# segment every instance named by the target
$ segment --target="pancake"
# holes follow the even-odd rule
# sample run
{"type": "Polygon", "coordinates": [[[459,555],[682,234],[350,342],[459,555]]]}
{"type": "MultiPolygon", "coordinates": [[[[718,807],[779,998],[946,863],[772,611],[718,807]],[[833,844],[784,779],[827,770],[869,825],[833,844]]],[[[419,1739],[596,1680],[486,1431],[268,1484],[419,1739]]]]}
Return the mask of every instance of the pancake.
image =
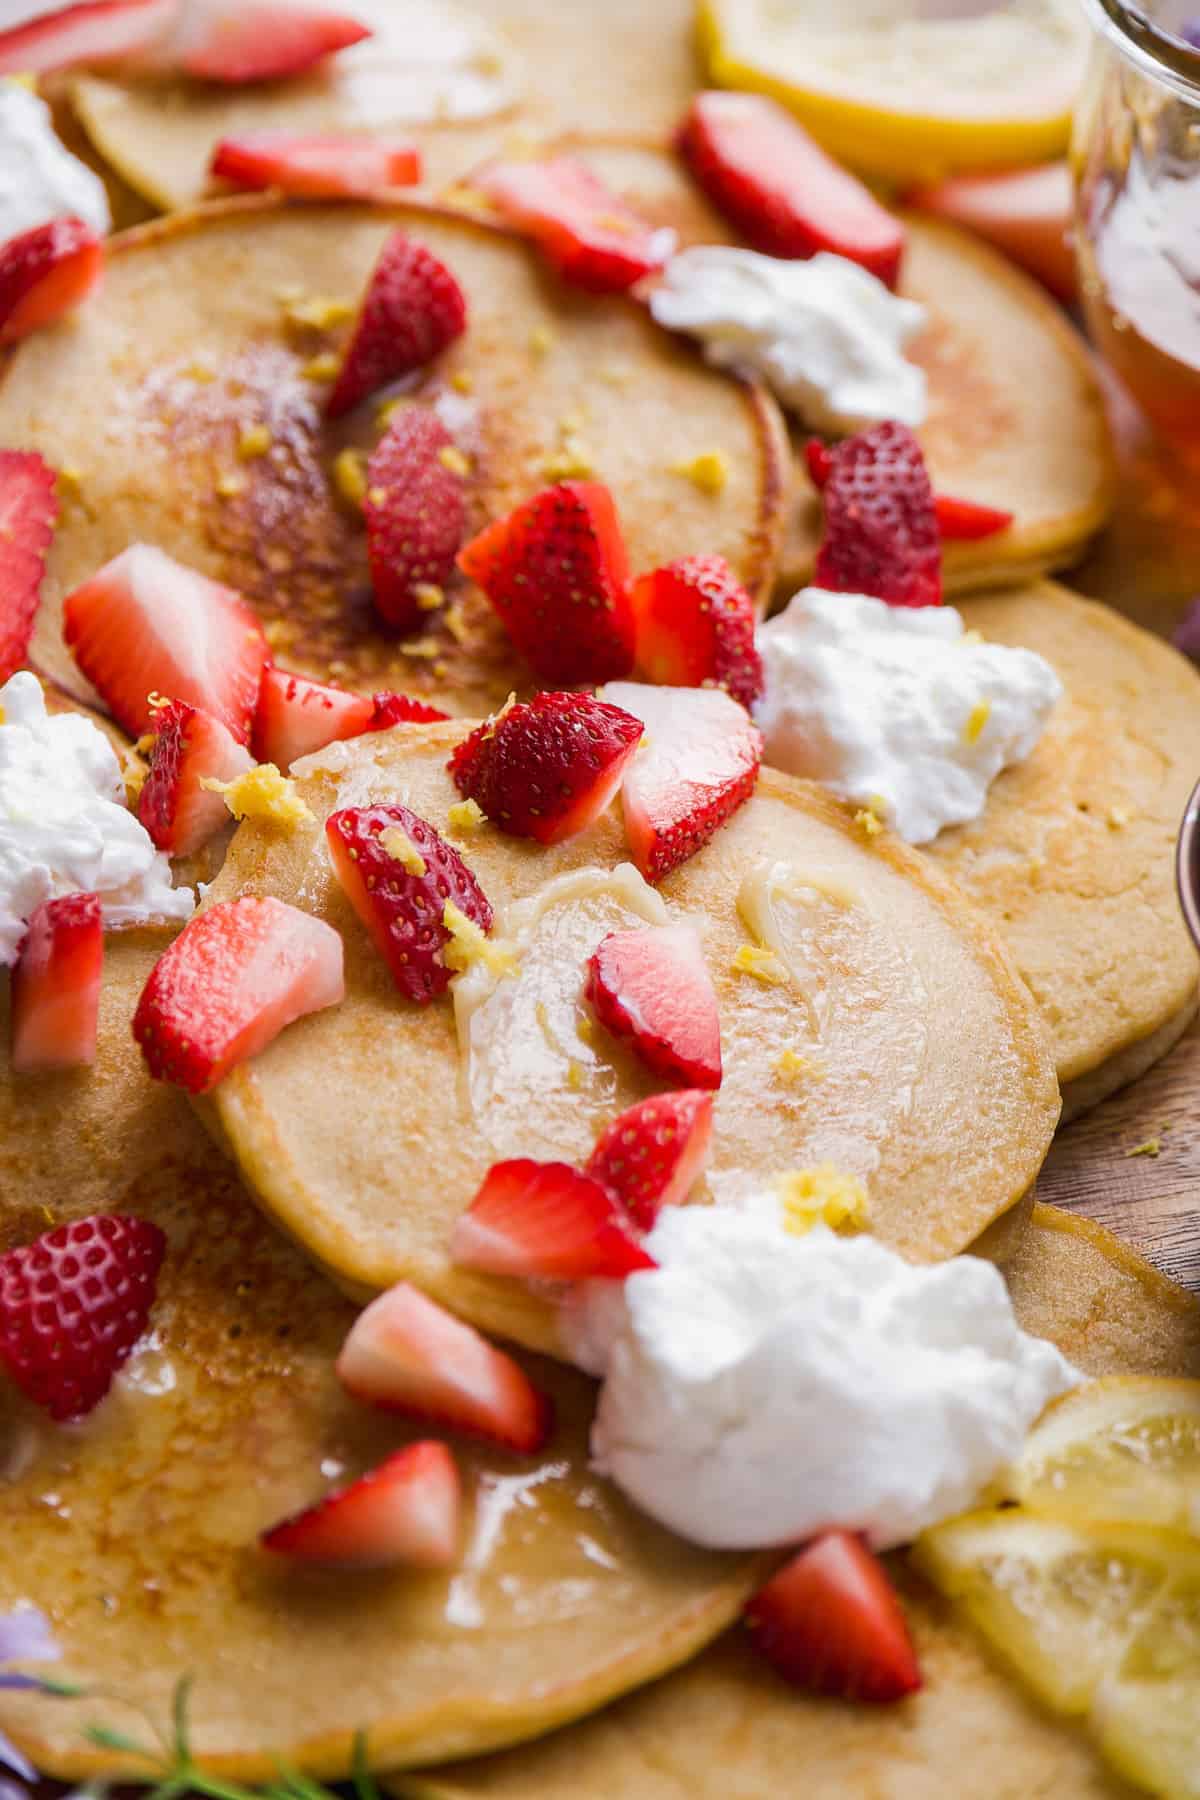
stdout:
{"type": "Polygon", "coordinates": [[[278,662],[367,691],[387,687],[442,700],[449,710],[479,714],[531,680],[483,596],[458,577],[447,592],[460,603],[435,615],[410,652],[378,629],[371,611],[362,516],[335,492],[330,465],[347,441],[373,442],[377,415],[367,407],[344,428],[325,428],[317,405],[324,392],[301,372],[345,333],[290,327],[281,294],[358,300],[387,232],[401,226],[440,254],[466,287],[472,317],[467,331],[417,392],[436,402],[475,463],[469,525],[474,530],[548,483],[576,415],[598,478],[613,488],[635,571],[693,552],[721,552],[763,604],[770,589],[781,522],[783,446],[778,410],[762,392],[702,368],[689,349],[658,330],[637,304],[570,293],[544,275],[532,251],[508,233],[422,208],[306,207],[245,199],[145,227],[114,242],[104,290],[66,327],[27,338],[0,379],[0,443],[41,450],[53,464],[78,469],[78,491],[64,509],[51,552],[34,652],[40,668],[83,692],[61,642],[61,596],[139,537],[242,590],[264,617],[278,662]],[[715,443],[727,455],[731,476],[721,494],[703,494],[674,467],[715,443]],[[245,460],[237,453],[242,430],[265,422],[273,440],[268,453],[245,460]]]}
{"type": "Polygon", "coordinates": [[[1058,1096],[1037,1011],[1002,953],[927,862],[894,842],[873,851],[846,811],[811,786],[765,771],[755,797],[655,895],[632,873],[610,874],[628,855],[616,811],[551,851],[483,828],[462,849],[499,915],[521,900],[542,906],[527,961],[470,1025],[470,1058],[462,1057],[450,997],[423,1009],[402,1000],[331,873],[320,824],[336,807],[398,797],[443,832],[456,793],[443,766],[462,726],[404,727],[332,747],[296,765],[314,823],[287,834],[248,820],[237,832],[213,897],[269,891],[331,921],[345,936],[347,1001],[305,1020],[227,1078],[203,1105],[263,1206],[350,1290],[365,1294],[407,1275],[473,1321],[539,1350],[559,1350],[553,1307],[525,1285],[456,1271],[446,1257],[449,1232],[493,1161],[516,1155],[585,1159],[601,1125],[653,1088],[648,1073],[601,1042],[577,1037],[583,962],[607,930],[670,918],[691,921],[701,934],[722,1017],[725,1077],[716,1105],[709,1193],[733,1201],[783,1170],[832,1160],[868,1179],[877,1235],[919,1260],[958,1252],[1032,1185],[1058,1116],[1058,1096]],[[750,933],[736,902],[778,864],[784,865],[781,897],[767,904],[797,986],[764,985],[732,967],[750,933]],[[785,1046],[808,1058],[808,1074],[789,1085],[775,1068],[785,1046]],[[591,871],[587,895],[552,885],[577,871],[591,871]]]}
{"type": "MultiPolygon", "coordinates": [[[[805,1800],[842,1800],[849,1794],[879,1800],[929,1800],[933,1795],[969,1793],[972,1800],[1023,1800],[1042,1794],[1060,1800],[1133,1800],[1134,1790],[1106,1770],[1079,1730],[1039,1709],[986,1655],[982,1645],[944,1602],[897,1558],[892,1562],[928,1685],[913,1700],[885,1709],[808,1699],[779,1681],[738,1634],[728,1636],[689,1667],[583,1723],[517,1752],[389,1783],[402,1800],[607,1800],[615,1794],[645,1800],[753,1800],[791,1791],[801,1770],[805,1800]]],[[[1050,1336],[1088,1374],[1200,1375],[1200,1305],[1092,1223],[1039,1206],[1026,1242],[1006,1271],[1019,1318],[1027,1329],[1050,1336]]]]}

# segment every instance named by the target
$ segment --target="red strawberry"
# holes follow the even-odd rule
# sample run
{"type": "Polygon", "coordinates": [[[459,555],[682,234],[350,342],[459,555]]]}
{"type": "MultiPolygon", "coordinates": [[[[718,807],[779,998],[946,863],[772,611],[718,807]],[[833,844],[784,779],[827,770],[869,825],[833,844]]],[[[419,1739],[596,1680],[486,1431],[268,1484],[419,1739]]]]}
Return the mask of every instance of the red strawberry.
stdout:
{"type": "Polygon", "coordinates": [[[164,1235],[156,1225],[138,1218],[108,1215],[85,1218],[49,1231],[33,1242],[0,1255],[0,1360],[22,1392],[59,1422],[84,1416],[103,1398],[146,1327],[166,1246],[164,1235]]]}
{"type": "Polygon", "coordinates": [[[6,681],[26,659],[38,605],[40,586],[59,510],[55,473],[37,453],[0,450],[0,583],[0,682],[6,681]]]}
{"type": "Polygon", "coordinates": [[[275,898],[247,896],[215,905],[191,921],[158,960],[145,985],[134,1016],[133,1030],[152,1076],[197,1093],[209,1091],[236,1065],[260,1053],[286,1026],[302,1016],[340,1002],[344,995],[342,941],[333,927],[275,898]]]}
{"type": "Polygon", "coordinates": [[[175,29],[152,54],[155,68],[178,69],[196,79],[232,84],[272,80],[300,73],[372,35],[369,27],[350,15],[311,3],[297,4],[297,0],[186,0],[175,29]]]}
{"type": "Polygon", "coordinates": [[[934,510],[940,535],[943,540],[974,541],[994,535],[1013,523],[1013,512],[945,495],[935,495],[934,510]]]}
{"type": "Polygon", "coordinates": [[[372,728],[376,710],[372,699],[270,666],[263,673],[251,739],[257,760],[269,761],[286,772],[294,761],[335,741],[355,737],[372,728]]]}
{"type": "Polygon", "coordinates": [[[492,822],[511,835],[529,837],[549,846],[582,831],[607,809],[643,734],[639,720],[588,694],[546,692],[513,707],[477,728],[453,753],[447,766],[460,793],[476,802],[492,822]]]}
{"type": "Polygon", "coordinates": [[[664,1206],[683,1203],[703,1168],[711,1139],[713,1102],[711,1094],[694,1089],[653,1096],[629,1108],[607,1127],[598,1140],[584,1171],[616,1197],[640,1230],[649,1231],[664,1206]]]}
{"type": "Polygon", "coordinates": [[[304,1561],[341,1568],[380,1569],[403,1563],[423,1570],[451,1566],[458,1555],[461,1532],[461,1486],[455,1461],[444,1444],[424,1440],[395,1452],[377,1467],[261,1535],[262,1548],[304,1561]]]}
{"type": "Polygon", "coordinates": [[[444,962],[443,951],[452,938],[442,916],[449,901],[485,933],[491,931],[493,911],[468,865],[428,822],[398,802],[336,811],[326,821],[327,844],[339,882],[391,971],[397,987],[408,998],[425,1005],[446,990],[453,972],[444,962]],[[391,853],[386,841],[393,832],[406,841],[412,855],[412,866],[391,853]]]}
{"type": "Polygon", "coordinates": [[[91,227],[78,218],[64,216],[34,228],[0,245],[0,347],[54,322],[81,303],[98,283],[104,268],[104,244],[91,227]]]}
{"type": "Polygon", "coordinates": [[[598,1277],[620,1278],[637,1270],[657,1266],[623,1221],[613,1196],[595,1180],[564,1163],[517,1159],[493,1164],[469,1209],[457,1221],[451,1243],[451,1257],[462,1266],[501,1276],[571,1280],[598,1277]]]}
{"type": "Polygon", "coordinates": [[[753,602],[721,555],[694,555],[655,571],[635,582],[632,593],[636,624],[636,662],[638,675],[657,684],[687,687],[720,686],[748,709],[763,693],[763,668],[754,638],[756,618],[753,602]]]}
{"type": "Polygon", "coordinates": [[[686,925],[616,931],[605,938],[589,961],[585,994],[603,1028],[628,1042],[637,1056],[656,1074],[689,1087],[717,1089],[722,1080],[720,1027],[716,996],[697,933],[686,925]]]}
{"type": "Polygon", "coordinates": [[[813,485],[819,490],[823,489],[833,468],[833,453],[831,447],[817,438],[809,438],[805,445],[805,455],[808,472],[813,485]]]}
{"type": "Polygon", "coordinates": [[[148,773],[138,799],[138,817],[158,848],[182,857],[196,851],[231,819],[222,796],[201,786],[205,777],[230,782],[253,766],[250,754],[216,718],[183,702],[170,701],[153,714],[154,741],[148,773]]]}
{"type": "Polygon", "coordinates": [[[622,291],[662,266],[674,247],[675,234],[654,229],[588,167],[573,157],[561,156],[541,161],[496,161],[470,174],[469,185],[487,196],[506,218],[537,241],[554,268],[568,282],[594,292],[622,291]]]}
{"type": "Polygon", "coordinates": [[[834,162],[782,106],[760,95],[709,90],[695,95],[680,132],[679,146],[697,180],[713,202],[756,250],[781,258],[804,258],[825,250],[854,260],[891,285],[897,279],[904,243],[903,227],[856,178],[834,162]]]}
{"type": "Polygon", "coordinates": [[[30,917],[11,978],[12,1070],[20,1073],[85,1066],[94,1062],[103,954],[103,930],[100,901],[95,894],[74,894],[42,903],[30,917]]]}
{"type": "Polygon", "coordinates": [[[373,713],[369,730],[383,730],[400,723],[426,723],[446,720],[450,715],[435,707],[401,694],[386,692],[380,692],[373,696],[373,713]]]}
{"type": "Polygon", "coordinates": [[[743,709],[720,690],[659,688],[616,682],[606,689],[607,698],[641,718],[649,735],[625,773],[622,796],[626,834],[635,863],[647,879],[657,882],[698,852],[753,792],[762,756],[762,737],[743,709]]]}
{"type": "Polygon", "coordinates": [[[450,433],[432,410],[412,405],[399,409],[369,459],[364,509],[375,608],[385,621],[400,633],[418,627],[422,616],[416,591],[421,584],[443,586],[453,573],[467,523],[464,477],[442,460],[442,453],[454,449],[450,433]]]}
{"type": "Polygon", "coordinates": [[[550,1402],[535,1389],[519,1365],[482,1336],[408,1283],[400,1283],[373,1301],[355,1320],[335,1366],[343,1387],[356,1398],[419,1420],[493,1441],[526,1455],[542,1449],[553,1423],[550,1402]]]}
{"type": "Polygon", "coordinates": [[[82,66],[98,66],[141,56],[159,41],[179,10],[179,0],[83,0],[78,4],[57,8],[0,33],[0,74],[43,73],[82,66]]]}
{"type": "Polygon", "coordinates": [[[940,215],[979,234],[1024,267],[1069,306],[1078,298],[1076,264],[1070,237],[1073,206],[1071,175],[1066,161],[1028,168],[956,176],[905,196],[905,204],[940,215]]]}
{"type": "Polygon", "coordinates": [[[134,738],[152,727],[151,695],[158,694],[194,705],[222,722],[240,743],[248,740],[264,669],[271,657],[257,617],[238,593],[180,564],[156,547],[135,543],[67,597],[64,603],[64,638],[83,674],[98,690],[117,722],[134,738]]]}
{"type": "Polygon", "coordinates": [[[941,542],[930,482],[920,445],[909,428],[895,421],[886,421],[837,444],[831,452],[831,468],[823,491],[824,527],[814,575],[815,584],[825,589],[872,595],[896,606],[938,605],[941,600],[941,542]]]}
{"type": "Polygon", "coordinates": [[[755,1595],[746,1608],[746,1622],[755,1645],[785,1679],[806,1690],[849,1700],[880,1702],[895,1701],[921,1688],[922,1679],[903,1613],[882,1565],[857,1536],[836,1529],[816,1538],[755,1595]]]}
{"type": "Polygon", "coordinates": [[[386,241],[371,277],[338,376],[325,407],[329,417],[338,417],[354,408],[378,388],[427,364],[465,331],[467,320],[466,296],[448,268],[424,246],[395,231],[386,241]]]}
{"type": "Polygon", "coordinates": [[[331,136],[296,136],[284,131],[266,130],[221,139],[209,164],[211,175],[239,187],[254,190],[273,188],[292,195],[312,197],[368,196],[388,188],[415,184],[422,179],[421,155],[416,145],[408,141],[331,136]]]}
{"type": "Polygon", "coordinates": [[[633,666],[635,627],[628,587],[628,562],[611,492],[598,482],[570,481],[545,489],[476,536],[458,555],[459,568],[482,588],[518,649],[541,680],[556,685],[594,683],[628,674],[633,666]]]}

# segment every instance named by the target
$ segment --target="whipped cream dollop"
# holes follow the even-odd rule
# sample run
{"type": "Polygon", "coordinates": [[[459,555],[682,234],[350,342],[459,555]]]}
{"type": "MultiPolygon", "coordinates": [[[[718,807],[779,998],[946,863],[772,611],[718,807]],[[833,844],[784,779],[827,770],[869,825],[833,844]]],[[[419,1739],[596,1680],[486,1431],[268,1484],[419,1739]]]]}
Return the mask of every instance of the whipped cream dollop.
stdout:
{"type": "Polygon", "coordinates": [[[699,338],[712,365],[749,371],[767,382],[781,401],[817,430],[847,434],[888,418],[916,427],[924,421],[927,409],[926,374],[904,356],[905,347],[924,325],[924,308],[891,292],[881,281],[853,261],[825,252],[806,260],[783,260],[728,246],[690,247],[672,258],[649,300],[658,324],[699,338]]]}
{"type": "Polygon", "coordinates": [[[766,762],[788,772],[820,781],[845,800],[868,808],[911,844],[927,843],[946,827],[980,817],[992,783],[1003,769],[1031,755],[1064,688],[1052,666],[1034,651],[986,642],[966,631],[961,615],[951,607],[902,608],[865,596],[806,588],[757,633],[766,684],[754,714],[764,737],[766,762]]]}
{"type": "Polygon", "coordinates": [[[0,78],[0,243],[61,216],[77,216],[102,236],[110,229],[110,212],[103,181],[67,150],[54,132],[50,111],[43,101],[20,82],[0,78]]]}
{"type": "Polygon", "coordinates": [[[106,925],[189,918],[196,904],[191,890],[172,888],[169,862],[125,804],[120,768],[110,743],[91,721],[78,714],[48,715],[41,686],[32,673],[18,672],[0,690],[0,967],[15,960],[29,915],[44,901],[76,892],[98,893],[106,925]]]}
{"type": "Polygon", "coordinates": [[[1043,1407],[1081,1378],[1055,1347],[1020,1330],[1002,1277],[992,1264],[969,1256],[918,1268],[868,1236],[841,1238],[822,1225],[799,1237],[784,1230],[779,1201],[774,1195],[743,1208],[699,1206],[665,1208],[646,1243],[660,1266],[617,1282],[585,1283],[566,1305],[563,1327],[572,1356],[586,1369],[605,1378],[591,1439],[595,1462],[648,1514],[697,1544],[728,1549],[785,1546],[832,1527],[862,1531],[877,1550],[896,1546],[967,1507],[1015,1454],[1043,1407]]]}

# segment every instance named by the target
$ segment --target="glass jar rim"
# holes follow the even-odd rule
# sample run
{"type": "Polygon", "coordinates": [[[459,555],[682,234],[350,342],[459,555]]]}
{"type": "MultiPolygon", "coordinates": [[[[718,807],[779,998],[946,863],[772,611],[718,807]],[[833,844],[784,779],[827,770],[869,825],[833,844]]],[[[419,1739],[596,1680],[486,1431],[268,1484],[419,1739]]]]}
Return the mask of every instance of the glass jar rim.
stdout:
{"type": "Polygon", "coordinates": [[[1156,23],[1143,8],[1129,0],[1086,0],[1087,9],[1097,30],[1110,40],[1126,58],[1148,75],[1173,88],[1185,98],[1200,102],[1200,49],[1193,48],[1156,23]]]}

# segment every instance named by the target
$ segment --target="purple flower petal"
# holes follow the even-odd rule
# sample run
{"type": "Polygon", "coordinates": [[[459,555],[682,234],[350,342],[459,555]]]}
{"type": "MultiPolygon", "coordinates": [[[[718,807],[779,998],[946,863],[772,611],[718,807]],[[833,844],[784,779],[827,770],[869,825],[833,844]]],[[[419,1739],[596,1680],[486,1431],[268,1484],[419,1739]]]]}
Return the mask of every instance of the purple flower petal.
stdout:
{"type": "Polygon", "coordinates": [[[1175,34],[1192,48],[1200,49],[1200,18],[1193,17],[1186,20],[1176,29],[1175,34]]]}
{"type": "MultiPolygon", "coordinates": [[[[36,1770],[4,1734],[0,1731],[0,1764],[22,1777],[26,1782],[35,1783],[39,1778],[36,1770]]],[[[30,1800],[17,1786],[0,1777],[0,1789],[4,1790],[4,1800],[9,1800],[12,1791],[21,1796],[21,1800],[30,1800]]]]}
{"type": "Polygon", "coordinates": [[[1200,661],[1200,597],[1196,597],[1191,603],[1186,613],[1172,635],[1172,641],[1176,648],[1194,660],[1200,661]]]}
{"type": "MultiPolygon", "coordinates": [[[[59,1660],[61,1653],[45,1616],[33,1605],[22,1605],[7,1614],[0,1615],[0,1671],[11,1662],[59,1660]]],[[[22,1678],[0,1675],[0,1683],[17,1686],[22,1678]]]]}

